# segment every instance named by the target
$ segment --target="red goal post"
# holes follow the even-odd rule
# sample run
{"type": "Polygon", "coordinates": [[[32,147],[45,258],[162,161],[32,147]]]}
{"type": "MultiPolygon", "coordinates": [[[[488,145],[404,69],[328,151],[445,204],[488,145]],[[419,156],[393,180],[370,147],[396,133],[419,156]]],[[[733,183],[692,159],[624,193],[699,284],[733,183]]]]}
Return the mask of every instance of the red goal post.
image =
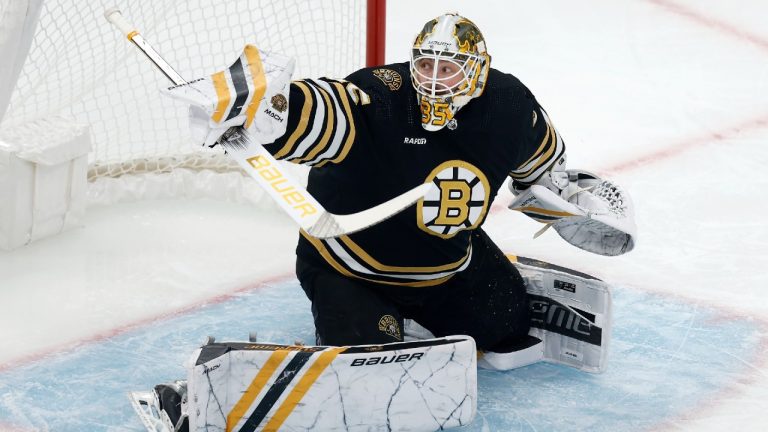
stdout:
{"type": "Polygon", "coordinates": [[[367,37],[366,60],[367,66],[373,66],[385,64],[386,11],[386,0],[367,0],[367,37]]]}

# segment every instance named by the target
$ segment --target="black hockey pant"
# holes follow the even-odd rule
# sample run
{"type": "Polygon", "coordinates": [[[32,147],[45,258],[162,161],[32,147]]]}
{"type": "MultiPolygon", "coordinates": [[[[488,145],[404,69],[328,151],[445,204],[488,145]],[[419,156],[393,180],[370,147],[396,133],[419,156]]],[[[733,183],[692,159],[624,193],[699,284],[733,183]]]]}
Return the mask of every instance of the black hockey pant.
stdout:
{"type": "Polygon", "coordinates": [[[319,345],[347,345],[389,343],[403,340],[403,318],[411,318],[432,332],[437,337],[461,334],[473,336],[479,349],[503,352],[509,350],[526,337],[530,326],[524,282],[518,271],[483,231],[477,230],[472,234],[473,254],[469,267],[439,286],[416,288],[378,284],[344,276],[325,264],[299,259],[297,263],[297,274],[303,289],[312,303],[312,309],[319,345]]]}

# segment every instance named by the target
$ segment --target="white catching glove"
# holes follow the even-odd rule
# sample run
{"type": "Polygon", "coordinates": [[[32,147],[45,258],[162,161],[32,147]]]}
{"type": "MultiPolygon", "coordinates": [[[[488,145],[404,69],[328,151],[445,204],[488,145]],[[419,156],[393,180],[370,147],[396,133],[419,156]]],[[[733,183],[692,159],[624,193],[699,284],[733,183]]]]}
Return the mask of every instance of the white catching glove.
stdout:
{"type": "Polygon", "coordinates": [[[620,255],[630,251],[634,248],[636,233],[633,204],[629,196],[622,188],[608,180],[604,180],[593,174],[582,170],[566,170],[547,173],[546,179],[523,190],[516,190],[510,182],[510,189],[518,196],[508,207],[513,210],[519,211],[540,222],[547,224],[536,236],[540,234],[551,225],[564,240],[582,249],[598,254],[610,256],[620,255]]]}
{"type": "Polygon", "coordinates": [[[208,147],[214,146],[225,132],[231,127],[244,126],[259,143],[270,143],[285,133],[288,116],[288,101],[291,77],[295,64],[293,59],[278,54],[261,51],[252,45],[246,45],[241,55],[228,69],[213,74],[209,77],[199,78],[186,84],[163,89],[164,94],[189,104],[190,128],[193,139],[208,147]]]}

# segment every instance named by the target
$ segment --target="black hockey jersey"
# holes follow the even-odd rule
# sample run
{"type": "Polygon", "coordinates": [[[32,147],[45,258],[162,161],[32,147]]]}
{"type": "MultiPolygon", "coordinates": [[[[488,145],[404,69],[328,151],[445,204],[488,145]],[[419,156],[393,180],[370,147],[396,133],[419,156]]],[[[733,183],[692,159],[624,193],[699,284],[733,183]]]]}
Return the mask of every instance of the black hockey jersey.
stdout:
{"type": "Polygon", "coordinates": [[[500,186],[508,175],[522,184],[532,184],[564,154],[564,144],[545,113],[529,90],[514,76],[491,69],[483,95],[468,102],[444,128],[434,133],[421,127],[422,117],[432,113],[420,111],[407,62],[359,70],[343,80],[320,79],[294,81],[291,85],[287,133],[266,147],[276,158],[311,165],[308,190],[328,211],[339,214],[358,212],[390,199],[422,183],[431,182],[437,186],[422,200],[391,218],[357,233],[322,241],[302,232],[296,255],[312,260],[323,260],[342,274],[386,284],[413,286],[430,286],[440,284],[468,266],[471,259],[470,231],[481,225],[500,186]]]}

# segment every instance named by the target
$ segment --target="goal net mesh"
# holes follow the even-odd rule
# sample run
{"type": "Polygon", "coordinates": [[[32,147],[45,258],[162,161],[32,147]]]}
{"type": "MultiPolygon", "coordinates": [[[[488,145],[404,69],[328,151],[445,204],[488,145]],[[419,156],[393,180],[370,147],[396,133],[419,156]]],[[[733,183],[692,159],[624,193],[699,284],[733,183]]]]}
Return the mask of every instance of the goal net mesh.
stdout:
{"type": "MultiPolygon", "coordinates": [[[[186,105],[160,95],[159,89],[171,85],[165,77],[103,17],[103,11],[116,5],[141,33],[182,76],[188,79],[209,75],[226,67],[238,57],[246,43],[294,57],[298,61],[293,78],[326,76],[340,78],[365,65],[365,44],[366,2],[353,0],[122,0],[45,0],[42,6],[29,54],[25,60],[0,127],[0,138],[7,140],[33,139],[34,130],[67,123],[89,125],[93,148],[89,161],[89,180],[104,176],[115,177],[127,173],[168,171],[178,167],[220,170],[237,169],[219,150],[202,149],[190,140],[186,105]]],[[[15,10],[12,0],[1,5],[0,19],[8,19],[10,14],[24,12],[15,10]]]]}

